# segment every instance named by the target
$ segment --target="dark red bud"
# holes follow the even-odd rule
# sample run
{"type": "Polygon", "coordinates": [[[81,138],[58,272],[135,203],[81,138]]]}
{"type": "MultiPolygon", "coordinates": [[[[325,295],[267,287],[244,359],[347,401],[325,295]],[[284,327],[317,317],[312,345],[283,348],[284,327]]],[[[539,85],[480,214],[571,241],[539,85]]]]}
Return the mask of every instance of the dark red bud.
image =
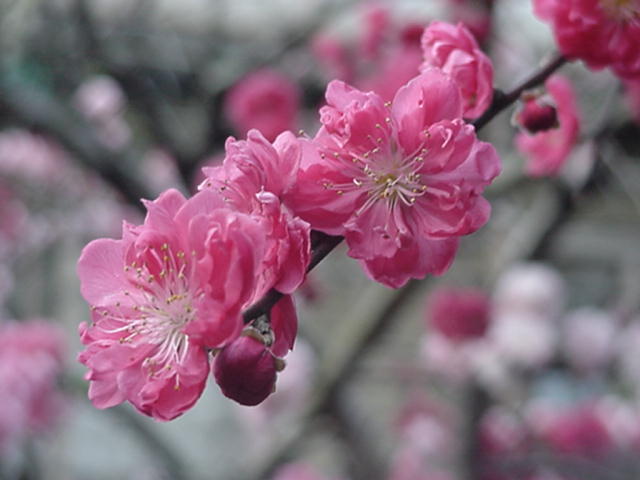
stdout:
{"type": "Polygon", "coordinates": [[[277,375],[277,371],[280,366],[276,358],[266,349],[265,345],[251,336],[241,336],[218,353],[215,358],[213,366],[213,374],[224,395],[243,405],[250,406],[257,405],[266,399],[274,390],[277,375]]]}
{"type": "Polygon", "coordinates": [[[528,133],[533,134],[558,127],[557,109],[553,106],[542,102],[538,99],[533,98],[525,100],[522,107],[517,113],[515,118],[518,125],[525,129],[528,133]]]}

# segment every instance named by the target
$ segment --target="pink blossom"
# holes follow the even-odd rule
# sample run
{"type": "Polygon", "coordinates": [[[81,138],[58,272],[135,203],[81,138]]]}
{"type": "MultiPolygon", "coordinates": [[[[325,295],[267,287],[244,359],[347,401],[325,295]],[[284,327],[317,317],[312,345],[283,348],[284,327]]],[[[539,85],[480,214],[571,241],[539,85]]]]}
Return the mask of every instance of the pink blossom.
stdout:
{"type": "Polygon", "coordinates": [[[493,317],[488,336],[494,349],[498,352],[502,359],[510,364],[525,368],[538,368],[550,361],[556,350],[558,338],[556,326],[547,318],[525,311],[514,311],[510,312],[503,312],[493,317]]]}
{"type": "Polygon", "coordinates": [[[304,280],[310,256],[309,224],[293,215],[283,203],[290,197],[297,187],[296,178],[301,158],[301,148],[298,140],[289,131],[279,135],[272,146],[257,130],[251,130],[247,136],[247,140],[238,141],[230,137],[225,144],[226,156],[222,166],[203,168],[206,178],[200,188],[217,190],[224,197],[228,206],[244,213],[250,214],[258,219],[267,233],[269,240],[263,262],[264,269],[254,296],[255,301],[271,288],[275,288],[283,293],[292,293],[304,280]]]}
{"type": "Polygon", "coordinates": [[[378,56],[384,41],[385,34],[388,33],[391,21],[389,10],[383,5],[376,3],[365,4],[364,17],[364,28],[360,40],[360,50],[365,58],[374,58],[378,56]]]}
{"type": "Polygon", "coordinates": [[[545,82],[545,86],[556,105],[558,121],[558,127],[531,135],[522,132],[516,136],[516,146],[527,159],[526,170],[527,174],[534,177],[549,176],[556,175],[560,171],[576,143],[580,127],[578,108],[572,85],[566,78],[559,75],[554,75],[545,82]]]}
{"type": "Polygon", "coordinates": [[[393,457],[390,471],[387,477],[388,480],[454,480],[454,477],[448,472],[439,469],[434,464],[433,460],[427,459],[423,456],[419,450],[409,444],[401,446],[393,457]]]}
{"type": "Polygon", "coordinates": [[[484,456],[489,456],[504,457],[511,454],[523,453],[528,443],[528,432],[526,427],[520,418],[510,411],[498,406],[494,406],[485,413],[480,421],[479,432],[479,443],[484,456]]]}
{"type": "Polygon", "coordinates": [[[241,312],[254,294],[266,242],[263,228],[250,216],[227,209],[223,198],[211,191],[202,191],[187,201],[176,190],[169,190],[153,202],[145,201],[148,213],[142,226],[124,225],[122,240],[100,239],[91,242],[83,251],[78,266],[82,294],[92,307],[92,324],[80,325],[81,340],[87,347],[78,357],[89,369],[86,377],[90,382],[89,397],[97,408],[106,408],[128,400],[140,411],[159,420],[171,420],[192,406],[202,393],[209,369],[207,347],[221,348],[238,337],[243,326],[241,312]]]}
{"type": "Polygon", "coordinates": [[[313,468],[303,463],[297,463],[293,464],[288,464],[280,468],[275,472],[272,480],[332,480],[327,477],[320,474],[313,468]]]}
{"type": "Polygon", "coordinates": [[[13,245],[22,240],[27,228],[28,220],[28,212],[25,206],[13,192],[0,181],[0,217],[2,220],[0,223],[0,258],[6,255],[10,255],[10,251],[13,245]]]}
{"type": "Polygon", "coordinates": [[[74,102],[77,109],[90,120],[95,127],[98,136],[105,146],[114,149],[119,149],[128,143],[131,137],[131,132],[122,114],[126,103],[125,96],[117,82],[107,76],[95,76],[83,83],[78,89],[74,97],[74,102]]]}
{"type": "Polygon", "coordinates": [[[555,412],[550,417],[541,427],[540,435],[550,448],[562,454],[584,455],[591,457],[600,457],[608,452],[612,447],[612,439],[603,421],[594,407],[590,405],[581,405],[573,408],[555,412]]]}
{"type": "Polygon", "coordinates": [[[421,40],[424,57],[421,72],[431,68],[438,68],[452,77],[460,88],[464,104],[463,109],[463,116],[467,118],[477,118],[490,106],[493,96],[493,67],[491,61],[480,49],[472,33],[461,23],[455,26],[444,22],[432,22],[425,30],[421,40]]]}
{"type": "Polygon", "coordinates": [[[455,421],[451,411],[444,404],[436,403],[431,398],[415,392],[401,410],[397,423],[399,430],[401,443],[410,446],[420,452],[421,456],[430,459],[441,459],[451,455],[454,450],[454,437],[455,421]]]}
{"type": "Polygon", "coordinates": [[[286,130],[294,129],[299,106],[300,93],[297,85],[284,75],[272,70],[262,69],[249,74],[232,87],[226,98],[224,108],[227,116],[232,125],[239,134],[243,136],[251,129],[258,129],[269,141],[273,141],[277,135],[286,130]]]}
{"type": "Polygon", "coordinates": [[[431,327],[453,342],[462,342],[475,339],[483,336],[488,328],[489,322],[490,304],[489,299],[483,292],[473,289],[464,289],[442,288],[435,291],[429,296],[426,313],[427,322],[431,327]]]}
{"type": "Polygon", "coordinates": [[[359,260],[370,277],[390,287],[400,287],[411,278],[421,278],[430,273],[441,274],[449,268],[457,249],[458,237],[474,232],[489,220],[490,206],[480,193],[500,171],[499,157],[491,145],[477,140],[473,127],[463,122],[459,90],[450,78],[438,71],[431,70],[415,78],[397,92],[391,106],[375,93],[364,93],[339,81],[330,82],[326,96],[328,104],[320,110],[322,126],[313,141],[304,143],[304,158],[299,177],[300,188],[291,204],[294,211],[318,230],[335,235],[344,235],[349,246],[349,255],[359,260]]]}
{"type": "Polygon", "coordinates": [[[0,325],[0,406],[0,452],[19,445],[30,432],[37,432],[50,427],[61,412],[63,399],[56,386],[57,379],[61,372],[64,347],[62,332],[51,323],[40,320],[33,320],[23,323],[7,322],[0,325]]]}
{"type": "Polygon", "coordinates": [[[632,78],[640,76],[640,22],[640,0],[534,0],[534,11],[542,19],[550,23],[557,43],[561,52],[567,57],[583,59],[591,69],[612,68],[615,73],[622,77],[632,78]]]}
{"type": "Polygon", "coordinates": [[[563,352],[569,363],[576,369],[587,372],[599,369],[606,368],[615,351],[615,342],[617,330],[617,325],[614,317],[606,312],[593,308],[584,307],[568,314],[564,319],[564,325],[563,352]]]}
{"type": "Polygon", "coordinates": [[[355,69],[347,47],[333,36],[328,34],[320,33],[313,37],[312,41],[311,48],[313,54],[323,67],[327,70],[330,77],[346,81],[350,81],[354,80],[355,74],[355,69]]]}
{"type": "Polygon", "coordinates": [[[76,171],[70,166],[65,152],[54,142],[42,136],[31,133],[25,130],[15,129],[0,131],[0,173],[4,176],[47,186],[64,184],[65,185],[72,185],[75,181],[67,181],[74,177],[79,177],[76,171]]]}
{"type": "Polygon", "coordinates": [[[417,75],[419,67],[422,61],[422,53],[418,47],[410,43],[401,43],[390,48],[386,55],[380,59],[371,73],[359,80],[356,84],[362,91],[372,91],[378,94],[384,101],[388,101],[392,100],[398,90],[404,85],[417,75]]]}
{"type": "Polygon", "coordinates": [[[496,315],[503,314],[516,315],[522,313],[541,317],[548,320],[554,320],[558,319],[564,307],[566,299],[566,288],[565,281],[557,270],[542,263],[528,262],[513,265],[501,275],[496,283],[493,296],[493,307],[496,315]]]}
{"type": "Polygon", "coordinates": [[[74,102],[79,111],[80,111],[89,118],[102,120],[114,117],[120,114],[124,108],[126,101],[123,91],[117,82],[113,78],[106,76],[100,75],[92,77],[86,81],[79,87],[74,96],[74,102]]]}

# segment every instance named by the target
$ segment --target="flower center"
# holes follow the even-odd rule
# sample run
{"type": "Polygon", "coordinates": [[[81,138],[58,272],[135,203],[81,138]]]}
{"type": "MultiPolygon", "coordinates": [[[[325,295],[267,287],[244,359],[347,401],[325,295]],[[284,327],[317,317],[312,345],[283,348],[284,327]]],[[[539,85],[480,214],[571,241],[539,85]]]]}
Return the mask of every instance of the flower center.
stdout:
{"type": "Polygon", "coordinates": [[[379,202],[385,202],[390,211],[397,206],[411,207],[426,191],[427,187],[422,181],[420,171],[422,167],[427,149],[421,147],[409,155],[402,154],[398,149],[394,141],[390,140],[385,144],[386,148],[375,147],[361,155],[350,152],[350,162],[345,162],[348,166],[345,173],[352,178],[352,183],[336,184],[325,182],[323,187],[334,190],[339,194],[350,191],[366,192],[366,198],[355,214],[360,215],[379,202]]]}
{"type": "Polygon", "coordinates": [[[640,2],[637,0],[600,0],[600,3],[607,14],[614,20],[625,22],[634,22],[640,18],[640,2]]]}
{"type": "MultiPolygon", "coordinates": [[[[124,267],[128,280],[136,288],[133,292],[126,290],[122,293],[131,300],[126,307],[119,302],[106,314],[123,325],[108,331],[110,333],[121,333],[120,343],[152,344],[154,346],[143,362],[143,367],[147,369],[149,376],[154,376],[163,370],[171,370],[185,360],[189,347],[189,340],[183,329],[195,316],[194,300],[204,293],[193,291],[193,270],[184,252],[180,251],[174,253],[166,243],[159,248],[148,247],[140,262],[134,262],[124,267]]],[[[179,385],[179,379],[176,374],[176,389],[179,385]]]]}

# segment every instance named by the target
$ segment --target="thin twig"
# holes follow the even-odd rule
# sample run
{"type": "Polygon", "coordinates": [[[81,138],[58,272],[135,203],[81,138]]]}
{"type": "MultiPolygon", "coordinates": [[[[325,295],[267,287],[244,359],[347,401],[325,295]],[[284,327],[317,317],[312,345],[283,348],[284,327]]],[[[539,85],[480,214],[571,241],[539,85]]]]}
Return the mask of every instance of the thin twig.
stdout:
{"type": "Polygon", "coordinates": [[[567,62],[566,58],[560,54],[555,54],[542,68],[536,71],[530,76],[509,92],[505,93],[500,90],[494,90],[494,96],[492,104],[486,112],[472,123],[478,131],[498,114],[516,101],[524,91],[535,87],[543,83],[550,75],[567,62]]]}

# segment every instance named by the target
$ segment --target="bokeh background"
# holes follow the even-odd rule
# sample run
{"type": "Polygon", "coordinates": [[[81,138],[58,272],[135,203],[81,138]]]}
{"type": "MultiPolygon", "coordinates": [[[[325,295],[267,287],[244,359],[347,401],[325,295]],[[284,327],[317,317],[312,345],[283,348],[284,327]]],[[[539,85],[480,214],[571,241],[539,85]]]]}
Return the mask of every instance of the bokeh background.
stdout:
{"type": "Polygon", "coordinates": [[[201,180],[200,167],[221,162],[225,138],[257,126],[269,137],[287,129],[314,136],[326,83],[337,77],[390,98],[397,88],[417,73],[421,29],[432,20],[466,21],[494,63],[496,87],[507,90],[534,71],[555,48],[549,28],[534,17],[530,0],[391,0],[385,1],[289,0],[0,0],[0,328],[44,322],[43,343],[25,341],[17,355],[0,338],[0,479],[212,479],[567,480],[640,478],[640,161],[639,108],[617,78],[607,72],[591,72],[578,62],[561,69],[576,89],[581,121],[579,138],[560,176],[533,180],[524,173],[524,158],[514,146],[515,129],[509,108],[483,129],[480,137],[496,145],[505,170],[487,192],[493,208],[492,220],[478,233],[465,238],[451,271],[396,292],[372,283],[340,247],[314,270],[297,298],[301,334],[273,397],[258,408],[239,407],[221,395],[213,382],[192,411],[169,423],[156,423],[125,405],[101,412],[87,401],[83,367],[74,360],[81,348],[76,329],[88,316],[74,268],[82,247],[93,238],[119,236],[122,219],[140,223],[143,213],[139,198],[154,198],[167,187],[193,193],[201,180]],[[433,293],[441,288],[472,288],[483,291],[490,303],[489,326],[469,342],[452,341],[434,327],[433,293]],[[51,403],[37,423],[28,409],[27,373],[41,372],[36,398],[51,403]]]}

